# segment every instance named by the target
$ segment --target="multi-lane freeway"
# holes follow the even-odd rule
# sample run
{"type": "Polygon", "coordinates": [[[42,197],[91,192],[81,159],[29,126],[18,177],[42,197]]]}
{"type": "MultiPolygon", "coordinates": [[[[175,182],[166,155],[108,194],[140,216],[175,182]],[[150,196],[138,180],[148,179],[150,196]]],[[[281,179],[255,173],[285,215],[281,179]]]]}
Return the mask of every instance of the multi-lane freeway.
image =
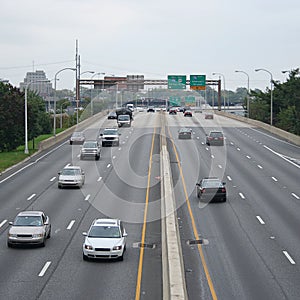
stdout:
{"type": "MultiPolygon", "coordinates": [[[[0,178],[0,267],[0,299],[162,299],[164,290],[161,212],[161,133],[165,131],[169,154],[182,257],[186,295],[187,299],[300,299],[300,257],[300,184],[300,148],[259,129],[215,114],[214,120],[206,120],[202,113],[194,114],[192,118],[186,118],[181,114],[153,113],[139,112],[134,115],[133,127],[121,128],[120,145],[116,147],[103,147],[100,160],[79,160],[80,145],[70,145],[67,140],[2,174],[0,178]],[[82,261],[83,232],[87,231],[93,219],[103,217],[119,218],[124,221],[127,234],[127,249],[123,261],[82,261]],[[42,210],[51,218],[52,234],[45,247],[28,247],[8,248],[6,244],[9,223],[21,210],[42,210]],[[200,203],[195,192],[195,185],[198,180],[208,176],[217,176],[227,183],[227,203],[200,203]],[[82,189],[57,189],[58,172],[68,164],[80,165],[85,170],[86,180],[82,189]],[[225,146],[210,146],[205,145],[205,134],[213,129],[222,130],[225,136],[225,146]],[[178,140],[178,129],[184,126],[190,127],[193,133],[191,140],[178,140]]],[[[108,120],[104,116],[84,131],[87,139],[97,139],[101,128],[115,126],[115,120],[108,120]]]]}

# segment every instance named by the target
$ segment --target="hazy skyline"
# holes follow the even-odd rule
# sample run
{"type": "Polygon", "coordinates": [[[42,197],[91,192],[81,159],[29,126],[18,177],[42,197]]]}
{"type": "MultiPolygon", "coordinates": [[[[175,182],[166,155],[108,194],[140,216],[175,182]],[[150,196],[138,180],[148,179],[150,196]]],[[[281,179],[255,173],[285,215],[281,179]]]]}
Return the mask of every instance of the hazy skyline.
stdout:
{"type": "MultiPolygon", "coordinates": [[[[285,81],[287,74],[282,74],[281,70],[291,70],[299,67],[299,56],[298,51],[300,42],[298,38],[299,28],[300,2],[296,0],[288,0],[284,2],[277,0],[252,1],[224,0],[201,1],[197,0],[180,1],[162,0],[145,1],[141,0],[113,0],[109,1],[89,0],[85,1],[71,0],[56,0],[49,2],[12,0],[1,3],[0,21],[1,27],[0,35],[1,51],[0,78],[8,80],[17,87],[29,71],[44,70],[49,80],[53,79],[56,72],[62,68],[75,66],[75,44],[78,39],[81,62],[81,73],[88,70],[121,76],[137,74],[144,75],[146,79],[167,79],[168,74],[188,75],[195,74],[206,74],[207,79],[219,79],[211,73],[222,73],[225,77],[226,89],[234,90],[238,87],[247,87],[246,75],[234,71],[241,70],[248,73],[250,77],[250,89],[259,88],[263,90],[270,85],[270,76],[265,72],[254,72],[258,68],[268,69],[273,75],[274,80],[285,81]]],[[[59,73],[58,89],[65,88],[73,89],[75,85],[75,75],[70,71],[59,73]]]]}

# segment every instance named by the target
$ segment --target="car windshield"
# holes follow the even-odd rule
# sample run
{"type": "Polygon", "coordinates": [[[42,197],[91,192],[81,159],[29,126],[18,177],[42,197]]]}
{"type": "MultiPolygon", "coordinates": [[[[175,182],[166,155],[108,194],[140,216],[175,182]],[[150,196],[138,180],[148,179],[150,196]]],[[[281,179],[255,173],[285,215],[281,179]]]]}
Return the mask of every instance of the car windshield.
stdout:
{"type": "Polygon", "coordinates": [[[14,222],[14,226],[42,226],[42,218],[39,216],[17,216],[14,222]]]}
{"type": "Polygon", "coordinates": [[[205,180],[207,181],[203,181],[203,187],[210,188],[217,188],[221,186],[222,185],[220,181],[218,180],[205,180]]]}
{"type": "Polygon", "coordinates": [[[121,237],[119,227],[113,226],[93,226],[90,230],[88,237],[101,238],[119,238],[121,237]]]}
{"type": "Polygon", "coordinates": [[[117,118],[122,121],[126,121],[129,120],[129,116],[127,115],[121,115],[117,118]]]}
{"type": "Polygon", "coordinates": [[[103,134],[106,135],[116,135],[117,133],[117,131],[113,129],[108,129],[104,130],[103,134]]]}
{"type": "Polygon", "coordinates": [[[97,148],[96,143],[92,142],[88,142],[86,143],[85,143],[83,147],[86,148],[96,148],[96,146],[97,148]]]}
{"type": "Polygon", "coordinates": [[[63,169],[61,173],[61,175],[67,175],[69,176],[80,175],[80,170],[78,169],[63,169]]]}
{"type": "Polygon", "coordinates": [[[80,132],[74,132],[72,136],[75,137],[80,137],[84,135],[80,132]]]}
{"type": "Polygon", "coordinates": [[[223,137],[223,136],[222,132],[211,132],[210,135],[212,137],[223,137]]]}

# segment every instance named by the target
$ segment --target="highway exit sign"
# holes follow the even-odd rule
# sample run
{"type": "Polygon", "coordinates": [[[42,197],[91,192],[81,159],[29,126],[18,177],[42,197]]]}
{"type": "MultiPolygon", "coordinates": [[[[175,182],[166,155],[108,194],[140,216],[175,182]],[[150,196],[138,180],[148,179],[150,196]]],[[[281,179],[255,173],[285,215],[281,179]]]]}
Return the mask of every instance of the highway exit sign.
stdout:
{"type": "Polygon", "coordinates": [[[186,89],[186,75],[168,75],[168,89],[180,89],[182,90],[186,89]]]}
{"type": "Polygon", "coordinates": [[[206,75],[190,75],[190,89],[195,90],[205,90],[206,84],[206,75]]]}

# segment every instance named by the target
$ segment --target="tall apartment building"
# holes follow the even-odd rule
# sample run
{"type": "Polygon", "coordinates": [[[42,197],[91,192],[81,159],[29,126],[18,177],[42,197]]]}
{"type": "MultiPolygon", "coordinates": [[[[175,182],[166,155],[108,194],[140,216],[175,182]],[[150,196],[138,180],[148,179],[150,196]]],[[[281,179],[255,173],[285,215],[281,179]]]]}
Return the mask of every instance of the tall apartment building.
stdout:
{"type": "Polygon", "coordinates": [[[47,98],[51,96],[53,91],[52,84],[49,79],[47,79],[45,72],[41,70],[37,70],[34,72],[27,72],[25,79],[24,77],[24,82],[20,82],[20,90],[25,90],[26,86],[30,83],[29,89],[33,91],[35,91],[42,97],[46,100],[47,98]]]}

